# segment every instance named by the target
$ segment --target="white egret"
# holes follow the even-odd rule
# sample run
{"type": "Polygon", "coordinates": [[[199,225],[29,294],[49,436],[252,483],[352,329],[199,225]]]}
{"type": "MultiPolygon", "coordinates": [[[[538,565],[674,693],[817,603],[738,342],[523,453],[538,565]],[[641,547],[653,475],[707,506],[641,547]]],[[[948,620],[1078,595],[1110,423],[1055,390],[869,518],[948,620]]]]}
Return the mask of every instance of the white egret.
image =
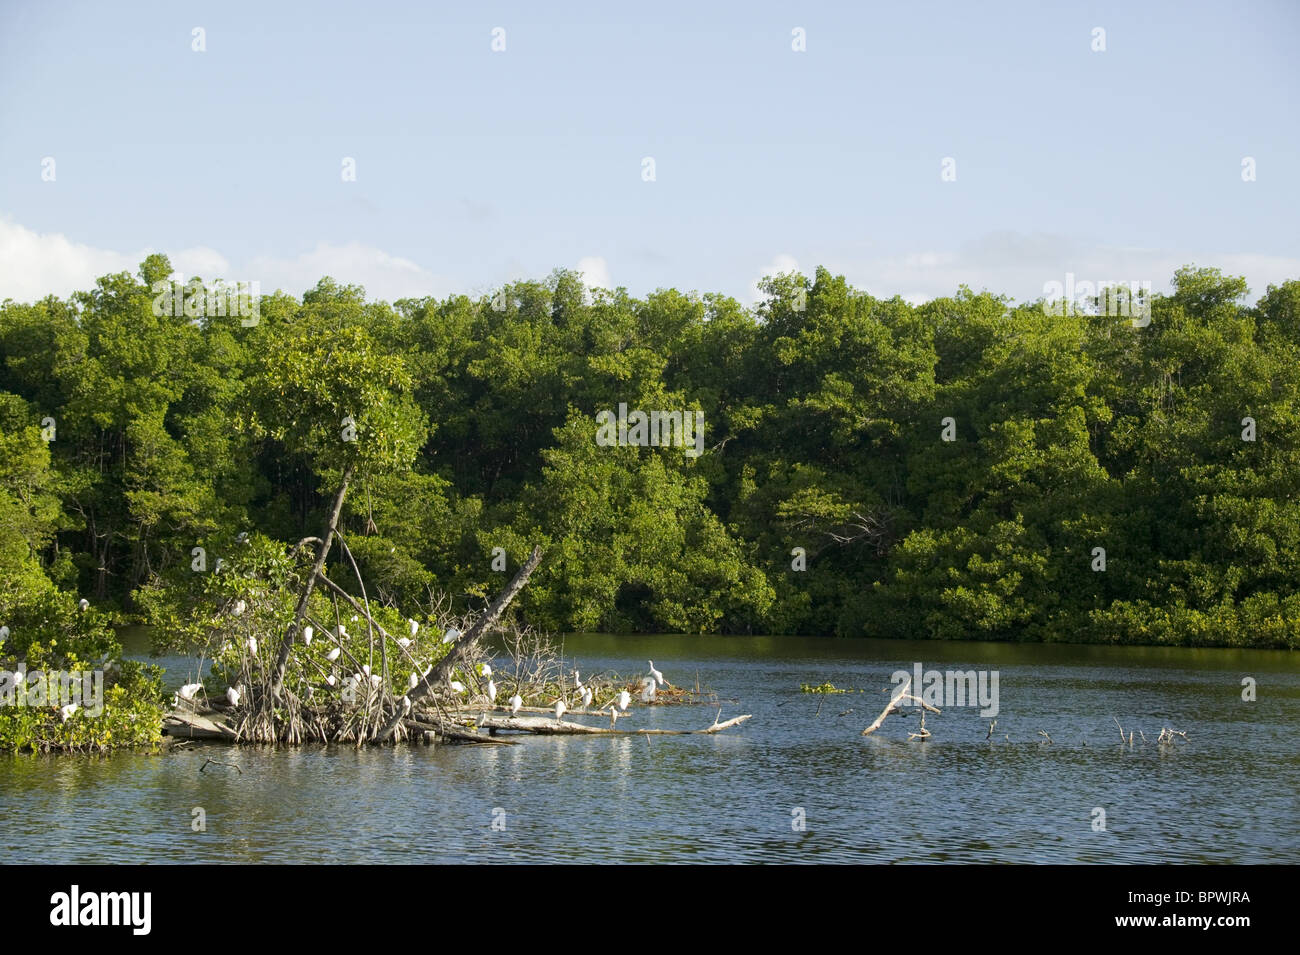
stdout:
{"type": "Polygon", "coordinates": [[[626,711],[631,701],[631,696],[627,690],[622,690],[617,699],[617,704],[620,711],[626,711]]]}
{"type": "Polygon", "coordinates": [[[656,687],[656,682],[652,677],[646,677],[643,682],[640,697],[640,702],[645,703],[649,703],[655,699],[656,687]]]}
{"type": "Polygon", "coordinates": [[[354,622],[354,623],[359,621],[359,616],[355,614],[351,617],[352,622],[354,622]]]}
{"type": "Polygon", "coordinates": [[[487,678],[491,678],[492,674],[492,669],[489,664],[485,663],[480,665],[480,672],[483,677],[487,678]]]}
{"type": "Polygon", "coordinates": [[[589,707],[593,698],[593,694],[589,687],[581,687],[582,706],[585,708],[589,707]]]}
{"type": "Polygon", "coordinates": [[[609,708],[610,710],[611,718],[610,729],[614,729],[619,713],[619,712],[615,705],[611,703],[609,708]]]}
{"type": "Polygon", "coordinates": [[[258,644],[256,639],[253,635],[248,638],[247,645],[251,654],[256,654],[258,649],[258,644]]]}
{"type": "Polygon", "coordinates": [[[346,636],[346,629],[344,625],[340,623],[337,628],[338,637],[340,641],[346,636]]]}
{"type": "Polygon", "coordinates": [[[497,694],[497,686],[489,677],[486,690],[489,699],[494,705],[497,694]]]}
{"type": "Polygon", "coordinates": [[[575,669],[574,673],[575,683],[575,689],[580,690],[584,687],[583,686],[579,672],[575,669]]]}
{"type": "Polygon", "coordinates": [[[408,680],[408,689],[415,689],[418,685],[420,681],[416,673],[411,673],[408,680]]]}
{"type": "Polygon", "coordinates": [[[197,692],[203,688],[202,683],[190,683],[182,686],[179,690],[179,697],[187,701],[193,701],[197,692]]]}
{"type": "Polygon", "coordinates": [[[238,707],[242,694],[239,688],[233,687],[229,687],[226,694],[226,697],[231,706],[238,707]]]}
{"type": "Polygon", "coordinates": [[[408,623],[410,635],[413,639],[417,635],[419,628],[419,623],[413,619],[408,619],[408,623]]]}
{"type": "Polygon", "coordinates": [[[672,686],[665,679],[662,673],[654,667],[653,660],[648,661],[650,666],[650,674],[655,680],[659,684],[666,686],[672,686]]]}
{"type": "Polygon", "coordinates": [[[379,674],[375,674],[370,677],[370,681],[373,688],[378,689],[382,682],[382,678],[379,674]]]}
{"type": "Polygon", "coordinates": [[[249,536],[247,532],[241,532],[236,536],[236,541],[241,544],[247,544],[249,536]]]}
{"type": "Polygon", "coordinates": [[[90,606],[89,600],[82,598],[79,602],[78,606],[83,613],[88,610],[90,606]]]}
{"type": "Polygon", "coordinates": [[[304,628],[303,633],[304,644],[309,646],[311,643],[314,636],[314,628],[309,625],[304,628]]]}
{"type": "Polygon", "coordinates": [[[409,714],[411,710],[412,706],[412,701],[406,696],[402,697],[403,711],[404,714],[409,714]]]}
{"type": "Polygon", "coordinates": [[[444,633],[441,643],[449,643],[454,641],[460,637],[461,633],[457,628],[451,627],[444,633]]]}
{"type": "Polygon", "coordinates": [[[61,717],[63,722],[66,722],[79,708],[77,704],[73,703],[70,703],[60,708],[61,717]]]}
{"type": "Polygon", "coordinates": [[[513,717],[517,714],[523,703],[522,699],[518,693],[517,693],[509,699],[511,716],[513,717]]]}
{"type": "Polygon", "coordinates": [[[326,682],[331,688],[336,684],[336,679],[335,675],[331,674],[326,677],[326,682]]]}
{"type": "Polygon", "coordinates": [[[337,661],[341,653],[341,647],[336,647],[327,654],[326,659],[331,662],[337,661]]]}
{"type": "Polygon", "coordinates": [[[396,641],[401,649],[406,649],[410,645],[412,641],[408,638],[400,638],[396,641]]]}
{"type": "Polygon", "coordinates": [[[245,611],[247,606],[244,600],[240,599],[235,605],[233,609],[233,615],[238,616],[242,615],[245,611]]]}
{"type": "Polygon", "coordinates": [[[371,667],[367,664],[362,666],[362,671],[367,678],[371,675],[371,667]]]}
{"type": "Polygon", "coordinates": [[[459,681],[451,681],[450,686],[452,691],[459,694],[465,692],[466,688],[464,684],[459,681]]]}
{"type": "Polygon", "coordinates": [[[0,626],[0,642],[2,642],[8,638],[10,634],[10,628],[7,626],[0,626]]]}
{"type": "Polygon", "coordinates": [[[556,718],[557,722],[562,721],[562,717],[568,708],[562,698],[556,701],[555,708],[556,718]]]}

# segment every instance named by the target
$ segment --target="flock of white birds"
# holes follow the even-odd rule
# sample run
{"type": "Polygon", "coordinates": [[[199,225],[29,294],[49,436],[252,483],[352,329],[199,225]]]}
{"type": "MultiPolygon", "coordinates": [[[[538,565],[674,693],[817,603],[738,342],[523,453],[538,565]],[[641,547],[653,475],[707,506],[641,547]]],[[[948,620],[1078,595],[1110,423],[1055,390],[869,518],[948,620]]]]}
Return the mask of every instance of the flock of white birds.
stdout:
{"type": "MultiPolygon", "coordinates": [[[[649,674],[641,679],[640,702],[648,704],[655,700],[657,686],[671,686],[650,659],[649,674]]],[[[377,689],[382,683],[381,676],[372,673],[369,665],[363,665],[360,672],[352,674],[345,682],[345,688],[356,689],[368,682],[377,689]]],[[[623,689],[609,706],[612,727],[621,713],[625,713],[632,701],[631,694],[623,689]]],[[[584,710],[590,706],[594,698],[593,690],[582,682],[579,671],[574,670],[575,692],[584,710]]],[[[495,705],[498,693],[490,664],[479,665],[479,675],[487,680],[485,692],[490,704],[495,705]]],[[[203,683],[187,683],[174,695],[174,704],[179,705],[182,700],[192,703],[203,688],[203,683]]],[[[342,654],[341,644],[347,633],[346,626],[340,622],[337,628],[337,644],[324,655],[327,662],[335,663],[342,654]]],[[[245,693],[244,685],[238,684],[227,688],[226,699],[232,707],[237,707],[245,693]]],[[[410,636],[396,641],[403,650],[408,648],[418,633],[421,624],[412,619],[407,621],[410,636]]],[[[517,692],[507,700],[511,717],[516,716],[525,702],[517,692]]],[[[560,723],[569,707],[563,695],[554,703],[555,719],[560,723]]],[[[452,643],[461,636],[461,631],[452,626],[443,633],[441,644],[452,643]]],[[[315,635],[314,627],[307,625],[302,631],[303,645],[310,646],[315,635]]],[[[460,680],[450,680],[449,687],[455,694],[466,694],[468,688],[460,680]]],[[[241,616],[247,609],[245,601],[238,600],[231,611],[234,616],[241,616]]],[[[259,649],[256,637],[249,636],[246,643],[250,652],[255,655],[259,649]]],[[[408,688],[415,689],[423,677],[412,672],[408,680],[408,688]]],[[[331,672],[325,679],[330,688],[337,684],[337,674],[331,672]]],[[[408,696],[402,698],[404,711],[409,713],[412,704],[408,696]]],[[[8,627],[0,628],[0,643],[8,636],[8,627]]],[[[78,604],[83,612],[91,606],[85,598],[78,604]]],[[[75,711],[74,707],[62,715],[65,721],[75,711]]],[[[429,667],[422,676],[426,677],[433,667],[429,667]]]]}

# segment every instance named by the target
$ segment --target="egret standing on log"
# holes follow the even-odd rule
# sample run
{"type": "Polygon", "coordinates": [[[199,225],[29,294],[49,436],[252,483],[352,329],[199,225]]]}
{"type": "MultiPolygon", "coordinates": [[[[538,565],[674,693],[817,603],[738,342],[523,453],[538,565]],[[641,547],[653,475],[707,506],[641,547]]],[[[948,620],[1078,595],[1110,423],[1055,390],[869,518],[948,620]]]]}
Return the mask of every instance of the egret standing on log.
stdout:
{"type": "Polygon", "coordinates": [[[672,686],[665,679],[662,673],[655,668],[652,660],[649,661],[650,669],[650,674],[658,684],[666,686],[672,686]]]}
{"type": "Polygon", "coordinates": [[[517,714],[523,703],[522,699],[518,693],[510,698],[510,711],[512,719],[517,714]]]}
{"type": "Polygon", "coordinates": [[[490,702],[494,705],[497,694],[497,688],[495,683],[489,678],[487,685],[486,691],[490,702]]]}
{"type": "Polygon", "coordinates": [[[555,710],[557,723],[561,722],[564,714],[567,708],[563,699],[561,698],[555,703],[555,710]]]}

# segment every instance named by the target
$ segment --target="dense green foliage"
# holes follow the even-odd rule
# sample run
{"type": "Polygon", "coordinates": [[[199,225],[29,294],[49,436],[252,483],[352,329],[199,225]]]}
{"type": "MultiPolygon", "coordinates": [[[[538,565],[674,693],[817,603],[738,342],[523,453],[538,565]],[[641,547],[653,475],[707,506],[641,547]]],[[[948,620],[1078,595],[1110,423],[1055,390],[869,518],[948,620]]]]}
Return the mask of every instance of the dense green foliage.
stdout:
{"type": "Polygon", "coordinates": [[[0,309],[0,621],[16,617],[52,587],[134,614],[163,607],[143,597],[150,582],[190,574],[192,548],[204,545],[214,563],[242,530],[288,544],[318,532],[345,467],[356,469],[341,524],[374,598],[423,605],[431,588],[475,605],[500,587],[535,543],[547,556],[518,605],[529,622],[549,629],[750,632],[1255,646],[1300,646],[1300,282],[1288,282],[1248,308],[1244,281],[1207,269],[1180,269],[1168,295],[1153,296],[1149,326],[1093,311],[1062,315],[969,290],[919,306],[868,296],[827,272],[768,280],[766,302],[752,312],[728,297],[660,291],[638,300],[620,290],[587,292],[573,272],[509,286],[493,298],[367,302],[361,289],[324,279],[300,301],[281,294],[262,298],[259,322],[153,314],[150,284],[172,271],[165,257],[152,256],[137,275],[107,275],[89,292],[0,309]],[[695,459],[678,447],[598,446],[595,415],[619,408],[704,413],[706,454],[695,459]],[[53,442],[39,436],[46,415],[58,423],[53,442]],[[1244,418],[1255,420],[1255,441],[1243,440],[1244,418]]]}

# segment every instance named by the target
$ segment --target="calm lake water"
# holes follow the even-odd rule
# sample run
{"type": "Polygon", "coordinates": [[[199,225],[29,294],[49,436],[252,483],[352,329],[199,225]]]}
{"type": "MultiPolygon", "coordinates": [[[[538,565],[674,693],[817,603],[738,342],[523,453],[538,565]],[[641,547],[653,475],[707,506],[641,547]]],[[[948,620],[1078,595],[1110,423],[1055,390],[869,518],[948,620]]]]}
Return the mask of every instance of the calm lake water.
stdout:
{"type": "MultiPolygon", "coordinates": [[[[567,636],[564,655],[584,672],[646,673],[649,657],[673,684],[708,687],[722,697],[722,716],[754,714],[749,723],[715,736],[525,738],[520,746],[253,749],[203,745],[160,755],[121,754],[103,758],[0,756],[0,814],[10,862],[1097,862],[1295,862],[1300,837],[1300,657],[1282,652],[809,639],[567,636]],[[932,741],[907,742],[917,717],[891,717],[873,737],[859,735],[884,707],[891,673],[918,663],[933,669],[997,670],[1000,708],[993,740],[976,707],[949,707],[926,718],[932,741]],[[827,682],[865,692],[823,697],[801,694],[799,684],[827,682]],[[1164,725],[1187,733],[1188,741],[1159,747],[1154,740],[1164,725]],[[1150,740],[1121,747],[1114,719],[1150,740]],[[1241,701],[1243,677],[1257,680],[1257,702],[1241,701]],[[206,832],[190,830],[195,806],[206,811],[206,832]],[[217,765],[199,772],[208,756],[235,763],[243,772],[217,765]],[[1094,831],[1095,808],[1105,809],[1105,831],[1094,831]]],[[[715,707],[640,705],[621,727],[701,728],[713,721],[715,707]]],[[[187,675],[168,659],[173,685],[187,675]]]]}

